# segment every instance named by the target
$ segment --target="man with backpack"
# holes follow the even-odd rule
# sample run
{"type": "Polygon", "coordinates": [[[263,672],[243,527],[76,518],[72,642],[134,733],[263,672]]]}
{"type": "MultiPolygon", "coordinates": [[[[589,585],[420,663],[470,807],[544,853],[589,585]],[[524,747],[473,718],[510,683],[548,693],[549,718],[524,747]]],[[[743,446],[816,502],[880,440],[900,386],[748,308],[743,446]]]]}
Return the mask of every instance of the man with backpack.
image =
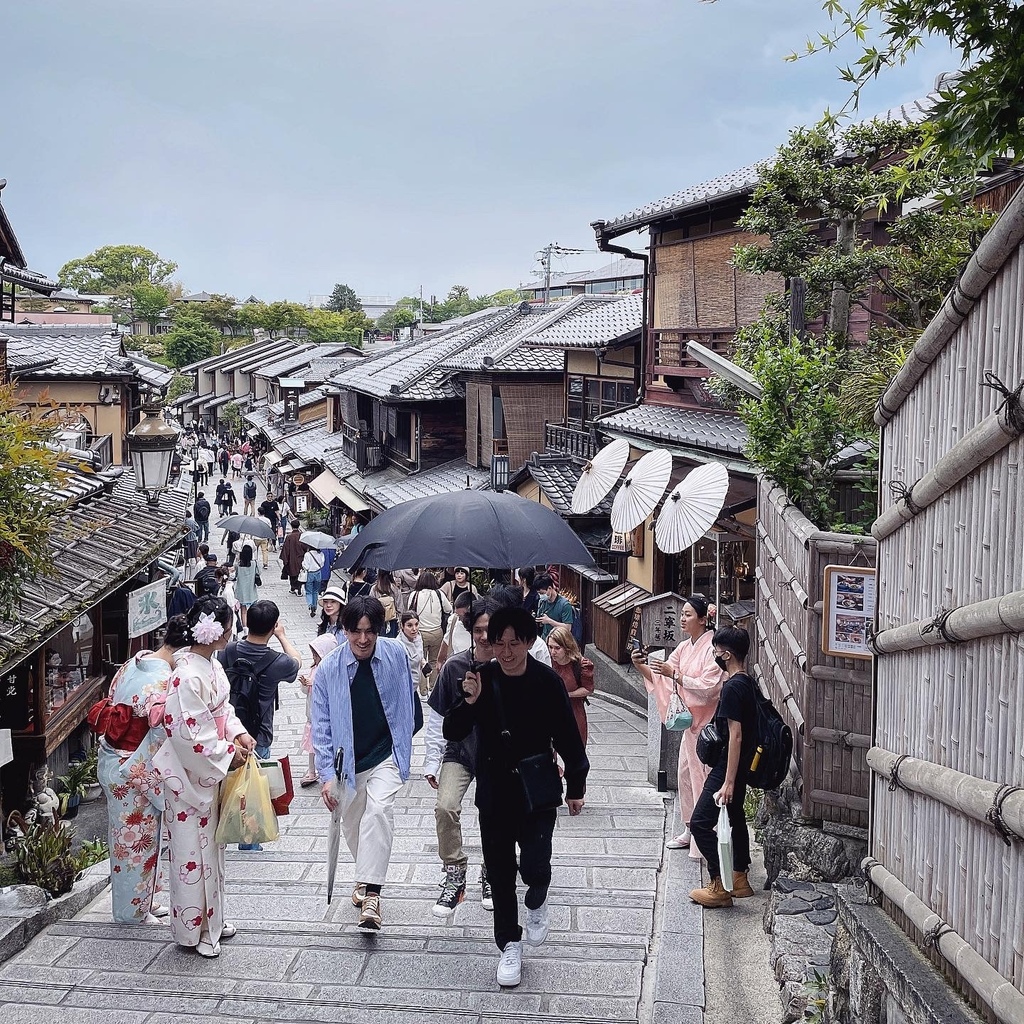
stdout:
{"type": "Polygon", "coordinates": [[[249,473],[243,485],[243,497],[244,501],[243,510],[243,514],[248,515],[255,515],[256,509],[257,485],[253,474],[249,473]]]}
{"type": "MultiPolygon", "coordinates": [[[[248,733],[256,739],[256,755],[262,758],[268,757],[273,739],[273,720],[279,685],[296,680],[303,657],[287,638],[278,607],[273,601],[259,600],[249,607],[246,620],[249,632],[244,640],[233,641],[217,654],[230,684],[230,698],[236,714],[248,733]],[[277,637],[283,652],[272,651],[268,646],[271,637],[277,637]]],[[[259,844],[239,844],[241,850],[260,850],[259,844]]]]}
{"type": "Polygon", "coordinates": [[[750,768],[758,747],[758,687],[754,679],[743,671],[750,644],[748,631],[738,627],[723,627],[715,632],[712,643],[716,664],[728,673],[711,726],[715,727],[724,746],[717,754],[689,823],[692,839],[707,862],[710,879],[709,885],[689,893],[693,901],[708,909],[731,907],[734,898],[754,896],[754,892],[749,883],[750,843],[744,808],[750,768]],[[715,827],[718,822],[721,804],[727,806],[733,841],[733,888],[727,891],[722,884],[715,827]]]}
{"type": "Polygon", "coordinates": [[[199,492],[196,501],[193,506],[193,516],[199,527],[200,533],[199,542],[209,541],[209,522],[211,511],[211,506],[209,502],[205,497],[203,492],[199,492]]]}
{"type": "Polygon", "coordinates": [[[553,628],[560,625],[567,625],[572,629],[574,621],[573,607],[567,599],[559,593],[555,580],[548,574],[540,574],[534,582],[540,596],[536,618],[541,639],[546,641],[553,628]]]}

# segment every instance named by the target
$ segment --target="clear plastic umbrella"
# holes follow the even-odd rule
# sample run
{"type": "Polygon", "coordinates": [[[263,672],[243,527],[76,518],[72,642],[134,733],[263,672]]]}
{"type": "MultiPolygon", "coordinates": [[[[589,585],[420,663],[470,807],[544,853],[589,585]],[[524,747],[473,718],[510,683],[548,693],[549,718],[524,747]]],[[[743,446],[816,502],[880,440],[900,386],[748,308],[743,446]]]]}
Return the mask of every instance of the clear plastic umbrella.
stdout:
{"type": "Polygon", "coordinates": [[[655,526],[655,542],[663,553],[676,553],[687,549],[704,535],[717,519],[722,509],[729,486],[728,472],[721,464],[709,463],[693,470],[672,491],[666,499],[655,526]]]}
{"type": "Polygon", "coordinates": [[[610,491],[619,478],[629,458],[630,446],[627,440],[621,438],[614,440],[585,465],[573,493],[571,509],[574,514],[584,514],[595,508],[610,491]]]}
{"type": "Polygon", "coordinates": [[[665,491],[670,479],[672,470],[672,455],[664,450],[656,449],[647,453],[635,464],[616,494],[611,511],[611,528],[617,532],[627,532],[641,524],[654,510],[665,491]]]}
{"type": "Polygon", "coordinates": [[[318,550],[323,550],[333,548],[337,548],[337,542],[335,538],[329,535],[319,531],[305,531],[300,536],[300,542],[318,550]]]}
{"type": "Polygon", "coordinates": [[[339,747],[334,758],[335,781],[336,787],[333,794],[340,800],[332,812],[328,835],[327,854],[327,903],[330,904],[332,900],[340,846],[342,817],[340,798],[344,783],[342,779],[343,769],[343,748],[339,747]]]}

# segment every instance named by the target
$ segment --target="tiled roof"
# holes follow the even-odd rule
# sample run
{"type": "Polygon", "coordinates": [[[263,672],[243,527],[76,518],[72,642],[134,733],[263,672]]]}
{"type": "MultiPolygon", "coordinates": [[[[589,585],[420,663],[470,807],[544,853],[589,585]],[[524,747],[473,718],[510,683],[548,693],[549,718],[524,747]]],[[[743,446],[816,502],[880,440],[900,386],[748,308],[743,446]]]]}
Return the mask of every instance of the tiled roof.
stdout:
{"type": "Polygon", "coordinates": [[[181,395],[176,399],[168,404],[172,407],[184,406],[190,403],[199,397],[197,391],[191,391],[181,395]]]}
{"type": "Polygon", "coordinates": [[[593,282],[642,277],[644,272],[644,261],[637,259],[622,257],[603,267],[592,271],[571,275],[568,280],[572,283],[585,284],[589,282],[593,282]]]}
{"type": "MultiPolygon", "coordinates": [[[[556,288],[563,287],[574,282],[581,274],[587,272],[577,272],[557,271],[550,274],[550,288],[556,288]]],[[[539,280],[522,285],[522,291],[529,291],[537,293],[538,297],[542,294],[545,289],[545,281],[543,275],[539,280]]]]}
{"type": "Polygon", "coordinates": [[[698,410],[643,404],[597,419],[594,424],[600,430],[629,435],[680,445],[744,456],[748,438],[747,430],[737,415],[717,410],[698,410]]]}
{"type": "Polygon", "coordinates": [[[320,383],[328,380],[337,373],[351,366],[355,359],[362,358],[363,354],[357,349],[349,347],[344,353],[333,357],[319,357],[311,360],[305,374],[305,380],[320,383]]]}
{"type": "Polygon", "coordinates": [[[90,377],[111,378],[136,376],[133,367],[115,369],[116,364],[128,362],[122,357],[122,335],[106,325],[71,327],[60,325],[5,325],[2,332],[8,338],[8,350],[18,361],[52,359],[53,363],[44,370],[28,372],[25,376],[60,377],[90,377]]]}
{"type": "Polygon", "coordinates": [[[444,364],[448,369],[479,370],[498,372],[559,371],[565,366],[562,353],[526,347],[532,334],[543,332],[557,324],[570,324],[611,301],[605,296],[581,295],[569,301],[547,306],[537,306],[524,303],[514,309],[514,315],[503,322],[492,327],[475,342],[446,360],[444,364]]]}
{"type": "Polygon", "coordinates": [[[324,451],[319,461],[339,479],[343,479],[357,472],[356,463],[339,449],[324,451]]]}
{"type": "MultiPolygon", "coordinates": [[[[318,387],[304,393],[299,396],[298,405],[299,409],[307,408],[323,400],[326,396],[326,390],[322,387],[318,387]]],[[[278,416],[283,416],[285,409],[283,400],[270,405],[269,408],[271,413],[278,416]]]]}
{"type": "Polygon", "coordinates": [[[620,234],[632,228],[644,225],[665,217],[683,212],[690,207],[733,195],[741,195],[750,191],[755,187],[759,179],[758,164],[743,167],[728,173],[682,189],[660,200],[643,205],[604,223],[605,232],[620,234]]]}
{"type": "Polygon", "coordinates": [[[311,424],[304,425],[303,429],[286,434],[275,441],[275,448],[287,456],[295,456],[306,464],[321,462],[325,452],[342,448],[342,433],[329,431],[326,420],[318,420],[311,424]]]}
{"type": "MultiPolygon", "coordinates": [[[[536,481],[554,509],[562,516],[572,515],[572,500],[573,492],[582,473],[582,465],[567,456],[557,455],[543,455],[535,453],[525,467],[530,476],[536,481]]],[[[588,515],[610,515],[614,495],[610,492],[588,515]]]]}
{"type": "Polygon", "coordinates": [[[94,605],[102,596],[131,579],[139,571],[180,540],[188,492],[168,491],[160,497],[159,506],[151,507],[135,489],[134,474],[127,472],[114,484],[104,479],[106,487],[93,485],[104,474],[86,475],[79,483],[65,483],[65,489],[74,492],[68,510],[59,516],[49,538],[54,557],[53,573],[25,584],[16,622],[0,621],[0,672],[18,663],[66,624],[94,605]]]}
{"type": "MultiPolygon", "coordinates": [[[[466,489],[485,489],[490,483],[489,471],[470,466],[463,460],[448,463],[438,467],[391,479],[378,481],[371,477],[363,477],[363,494],[379,506],[386,509],[413,499],[455,492],[466,489]]],[[[348,484],[354,483],[350,476],[348,484]]]]}
{"type": "Polygon", "coordinates": [[[309,343],[301,345],[295,350],[278,359],[266,363],[252,371],[254,376],[272,378],[283,375],[290,376],[290,371],[307,366],[314,354],[313,350],[317,347],[309,343]]]}
{"type": "Polygon", "coordinates": [[[341,387],[376,397],[416,401],[440,400],[461,397],[461,391],[451,379],[451,371],[443,367],[446,360],[474,342],[494,325],[515,316],[519,306],[482,311],[480,315],[447,330],[422,337],[369,357],[335,375],[331,380],[341,387]]]}
{"type": "Polygon", "coordinates": [[[207,357],[181,368],[181,373],[189,373],[199,370],[206,372],[212,372],[218,369],[232,368],[241,362],[262,358],[268,362],[283,354],[294,342],[286,339],[267,339],[257,342],[249,342],[236,348],[232,348],[223,353],[207,357]]]}
{"type": "Polygon", "coordinates": [[[526,338],[526,345],[563,349],[595,349],[604,348],[639,331],[643,321],[643,295],[630,295],[623,298],[589,307],[583,315],[562,320],[526,338]]]}
{"type": "Polygon", "coordinates": [[[160,364],[155,363],[138,354],[132,354],[121,358],[108,358],[108,363],[113,369],[133,375],[144,383],[161,391],[165,390],[173,379],[174,371],[160,364]]]}

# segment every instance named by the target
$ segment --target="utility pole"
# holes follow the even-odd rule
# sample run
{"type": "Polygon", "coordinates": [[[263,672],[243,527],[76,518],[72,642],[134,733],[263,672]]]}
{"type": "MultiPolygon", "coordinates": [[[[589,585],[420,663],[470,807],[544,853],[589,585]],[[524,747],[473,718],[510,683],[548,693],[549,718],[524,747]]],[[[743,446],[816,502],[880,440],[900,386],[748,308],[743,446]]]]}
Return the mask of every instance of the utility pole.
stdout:
{"type": "Polygon", "coordinates": [[[557,243],[548,243],[548,245],[538,253],[538,255],[544,271],[544,306],[548,305],[550,301],[551,269],[552,253],[558,248],[557,243]]]}
{"type": "Polygon", "coordinates": [[[419,290],[419,321],[422,329],[423,317],[423,287],[421,283],[419,290]]]}

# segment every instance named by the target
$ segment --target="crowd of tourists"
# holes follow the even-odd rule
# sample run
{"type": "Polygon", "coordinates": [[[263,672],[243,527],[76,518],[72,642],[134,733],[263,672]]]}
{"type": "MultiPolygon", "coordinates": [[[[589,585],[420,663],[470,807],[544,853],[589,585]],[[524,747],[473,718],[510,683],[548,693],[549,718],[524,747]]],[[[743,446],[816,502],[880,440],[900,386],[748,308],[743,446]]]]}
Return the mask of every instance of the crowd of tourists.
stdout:
{"type": "MultiPolygon", "coordinates": [[[[524,945],[540,945],[548,936],[552,849],[558,807],[564,802],[572,817],[583,812],[589,767],[587,703],[594,690],[594,666],[579,650],[573,606],[559,591],[555,567],[523,567],[508,584],[475,584],[469,567],[333,575],[329,553],[303,544],[286,497],[270,495],[253,511],[273,525],[274,539],[260,546],[251,537],[228,537],[225,564],[210,549],[201,493],[191,518],[206,536],[188,544],[192,600],[169,620],[162,649],[138,654],[115,675],[101,727],[100,779],[109,798],[114,920],[139,923],[167,915],[175,942],[212,958],[237,930],[224,916],[224,846],[216,841],[221,783],[250,756],[269,757],[274,741],[274,710],[280,687],[297,682],[306,700],[301,787],[318,787],[325,808],[340,812],[341,832],[354,862],[351,899],[358,929],[377,933],[387,920],[383,900],[395,830],[394,801],[412,774],[413,737],[423,729],[423,777],[436,793],[435,816],[442,882],[431,913],[447,919],[467,897],[468,858],[461,828],[461,809],[474,779],[482,845],[479,900],[493,915],[499,985],[519,984],[524,945]],[[305,598],[312,618],[307,671],[273,601],[259,599],[260,568],[268,571],[273,550],[291,594],[305,598]],[[166,908],[155,899],[162,844],[166,852],[166,908]],[[516,893],[517,875],[526,887],[522,922],[516,893]]],[[[698,594],[682,606],[683,642],[662,661],[637,650],[633,660],[664,720],[675,694],[692,711],[693,723],[681,736],[678,787],[682,830],[667,845],[707,861],[711,882],[691,895],[706,908],[730,906],[734,897],[751,896],[742,771],[756,729],[752,699],[742,671],[749,641],[743,629],[710,629],[714,609],[698,594]],[[715,831],[721,803],[728,804],[735,849],[732,888],[722,886],[715,831]],[[696,736],[712,718],[723,722],[726,749],[710,769],[696,757],[696,736]]],[[[238,848],[259,853],[258,842],[238,848]]]]}

